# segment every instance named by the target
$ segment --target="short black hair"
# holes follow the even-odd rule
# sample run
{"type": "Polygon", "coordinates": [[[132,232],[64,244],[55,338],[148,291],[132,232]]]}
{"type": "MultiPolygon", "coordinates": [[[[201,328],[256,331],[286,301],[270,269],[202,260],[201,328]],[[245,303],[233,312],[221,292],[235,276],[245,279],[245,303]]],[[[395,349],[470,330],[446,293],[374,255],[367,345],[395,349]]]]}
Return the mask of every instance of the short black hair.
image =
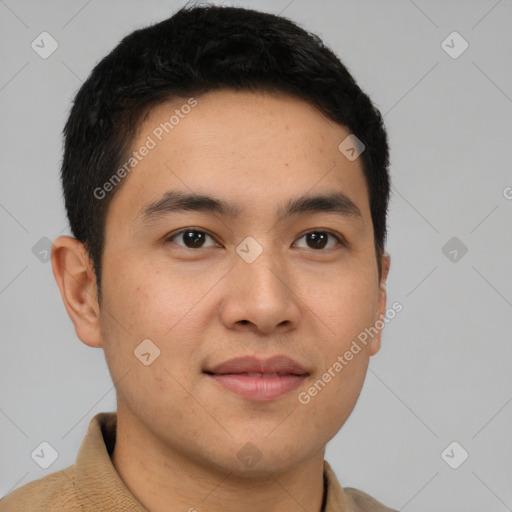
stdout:
{"type": "Polygon", "coordinates": [[[140,123],[151,108],[166,101],[193,96],[220,89],[280,92],[295,96],[313,105],[329,118],[346,128],[364,143],[365,149],[360,156],[368,189],[379,275],[386,238],[386,220],[390,190],[388,142],[382,116],[333,52],[316,36],[283,17],[250,9],[209,5],[183,7],[167,20],[130,33],[105,57],[98,63],[77,93],[64,130],[64,152],[61,173],[66,209],[73,236],[84,244],[93,263],[99,294],[101,298],[101,258],[104,245],[105,223],[108,206],[118,187],[107,194],[94,193],[113,176],[126,159],[140,123]]]}

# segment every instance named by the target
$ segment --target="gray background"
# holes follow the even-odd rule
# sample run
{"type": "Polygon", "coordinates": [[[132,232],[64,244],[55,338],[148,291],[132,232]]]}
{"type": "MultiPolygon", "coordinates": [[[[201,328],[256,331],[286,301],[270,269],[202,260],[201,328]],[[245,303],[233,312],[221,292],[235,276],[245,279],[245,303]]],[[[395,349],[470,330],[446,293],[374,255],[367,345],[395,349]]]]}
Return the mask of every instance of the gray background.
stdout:
{"type": "MultiPolygon", "coordinates": [[[[428,511],[503,512],[512,510],[512,374],[510,370],[512,314],[512,201],[510,151],[512,131],[512,0],[451,1],[341,1],[279,0],[236,3],[287,16],[320,35],[332,47],[384,114],[391,141],[393,193],[390,208],[388,250],[393,258],[388,287],[389,305],[398,300],[404,308],[385,329],[382,350],[373,360],[358,406],[344,428],[328,446],[327,457],[343,485],[361,488],[390,506],[409,512],[428,511]],[[452,469],[440,455],[455,440],[470,454],[458,469],[452,469]],[[440,43],[455,30],[470,44],[456,60],[447,54],[440,43]],[[453,237],[458,237],[457,260],[442,247],[453,237]],[[461,242],[469,251],[461,257],[461,242]]],[[[0,304],[2,339],[0,365],[0,496],[23,484],[72,464],[91,417],[99,411],[115,410],[115,394],[101,350],[88,348],[78,340],[63,306],[49,265],[34,255],[44,257],[44,241],[68,232],[58,176],[61,154],[61,132],[74,93],[96,63],[131,30],[164,19],[184,3],[176,1],[30,1],[0,0],[0,91],[1,147],[0,227],[1,231],[0,304]],[[45,471],[29,455],[44,440],[58,450],[59,458],[45,471]],[[60,46],[48,59],[42,59],[30,46],[42,31],[48,31],[60,46]]],[[[459,447],[449,454],[452,464],[461,459],[459,447]]],[[[454,52],[461,48],[460,41],[447,39],[454,52]]]]}

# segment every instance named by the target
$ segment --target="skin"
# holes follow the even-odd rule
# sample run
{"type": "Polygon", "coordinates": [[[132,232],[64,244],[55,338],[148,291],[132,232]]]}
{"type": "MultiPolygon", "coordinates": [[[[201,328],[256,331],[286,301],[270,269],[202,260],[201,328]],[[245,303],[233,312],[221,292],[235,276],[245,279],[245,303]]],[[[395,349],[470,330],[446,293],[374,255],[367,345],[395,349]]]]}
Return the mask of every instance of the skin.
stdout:
{"type": "MultiPolygon", "coordinates": [[[[118,432],[112,461],[125,484],[144,506],[153,512],[194,510],[215,512],[240,510],[241,502],[245,511],[320,511],[323,492],[322,476],[325,446],[347,420],[360,394],[370,357],[380,349],[380,332],[306,406],[298,402],[297,393],[308,389],[347,350],[359,333],[386,314],[386,282],[390,261],[388,253],[382,256],[382,274],[379,282],[367,188],[360,159],[349,161],[337,148],[349,133],[306,102],[286,95],[222,90],[199,96],[197,106],[134,168],[115,192],[106,220],[106,240],[102,262],[102,302],[99,306],[92,264],[81,243],[67,236],[56,239],[52,255],[53,271],[78,337],[90,347],[102,347],[117,391],[118,432]],[[253,355],[263,358],[284,353],[302,364],[310,374],[300,388],[269,402],[252,402],[219,386],[203,373],[203,369],[238,356],[253,355]],[[170,213],[146,224],[138,213],[169,189],[208,194],[237,203],[244,213],[236,220],[205,212],[170,213]],[[362,219],[321,212],[297,214],[278,224],[275,210],[294,196],[334,191],[344,192],[361,210],[362,219]],[[162,353],[150,366],[144,366],[132,353],[144,338],[152,340],[162,353]],[[236,247],[249,235],[261,245],[263,253],[250,265],[237,254],[236,247]],[[165,239],[187,227],[207,232],[202,248],[188,249],[183,238],[165,239]],[[316,249],[304,234],[328,230],[344,238],[346,245],[331,237],[325,249],[316,249]],[[248,441],[263,455],[254,467],[248,468],[236,455],[248,441]]],[[[186,101],[164,103],[151,110],[141,126],[132,148],[139,148],[155,128],[186,101]]]]}

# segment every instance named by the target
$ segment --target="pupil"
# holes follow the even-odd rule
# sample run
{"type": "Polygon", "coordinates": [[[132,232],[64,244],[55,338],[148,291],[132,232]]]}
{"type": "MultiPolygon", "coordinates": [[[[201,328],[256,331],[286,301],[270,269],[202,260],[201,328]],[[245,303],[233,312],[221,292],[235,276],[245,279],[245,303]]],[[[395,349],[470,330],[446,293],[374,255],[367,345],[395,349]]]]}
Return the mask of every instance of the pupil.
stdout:
{"type": "Polygon", "coordinates": [[[327,234],[325,233],[311,233],[307,236],[311,237],[309,238],[313,243],[313,248],[317,249],[325,247],[327,239],[327,234]]]}
{"type": "Polygon", "coordinates": [[[185,243],[187,246],[196,248],[201,246],[203,241],[204,241],[204,233],[203,233],[196,231],[189,231],[184,234],[185,236],[185,243]]]}

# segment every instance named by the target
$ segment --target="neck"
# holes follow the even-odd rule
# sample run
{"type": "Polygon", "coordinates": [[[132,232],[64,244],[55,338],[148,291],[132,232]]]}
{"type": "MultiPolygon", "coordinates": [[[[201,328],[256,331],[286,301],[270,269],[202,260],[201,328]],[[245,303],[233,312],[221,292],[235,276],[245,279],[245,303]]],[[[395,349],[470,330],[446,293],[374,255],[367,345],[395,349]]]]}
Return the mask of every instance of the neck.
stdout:
{"type": "Polygon", "coordinates": [[[320,451],[297,467],[281,473],[266,472],[256,477],[243,476],[230,470],[202,464],[186,454],[186,450],[176,449],[160,442],[140,424],[125,421],[125,417],[118,412],[116,444],[112,456],[112,462],[124,484],[145,508],[154,512],[200,512],[204,510],[211,512],[239,512],[241,508],[248,512],[275,512],[285,510],[289,512],[321,512],[324,493],[323,470],[324,450],[320,451]]]}

